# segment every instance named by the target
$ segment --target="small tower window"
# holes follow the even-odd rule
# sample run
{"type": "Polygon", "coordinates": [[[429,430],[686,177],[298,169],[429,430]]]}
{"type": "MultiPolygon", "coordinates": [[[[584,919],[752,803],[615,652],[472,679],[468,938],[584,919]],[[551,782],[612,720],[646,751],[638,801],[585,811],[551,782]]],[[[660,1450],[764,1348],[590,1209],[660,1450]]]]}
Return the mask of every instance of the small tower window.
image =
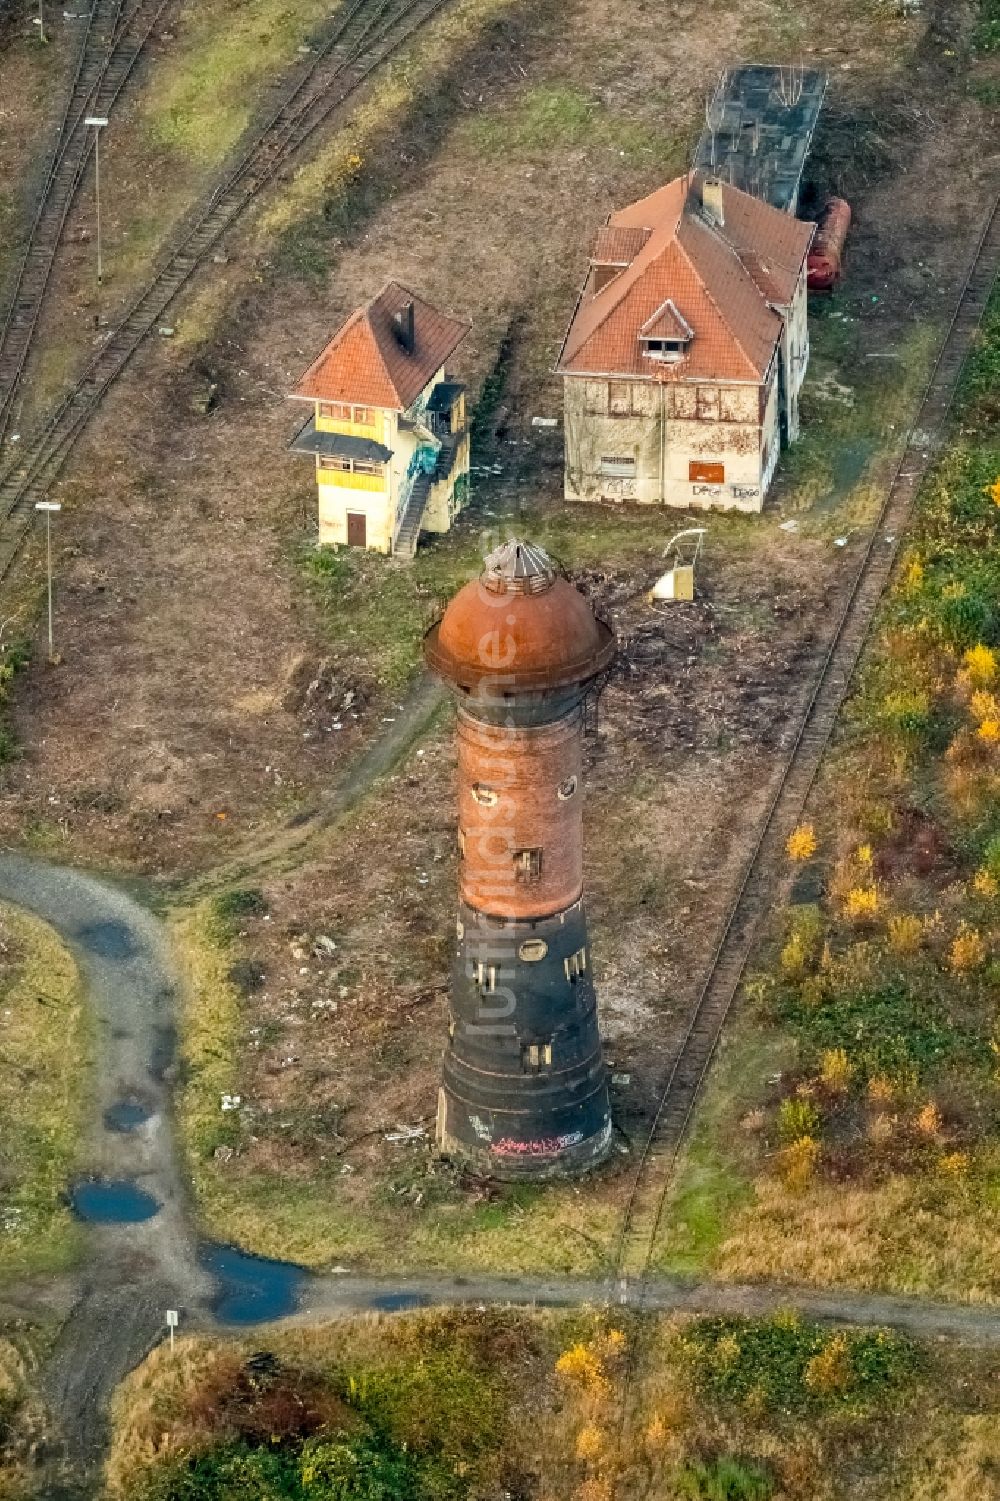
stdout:
{"type": "Polygon", "coordinates": [[[524,1071],[536,1073],[552,1067],[552,1042],[526,1044],[522,1049],[522,1066],[524,1071]]]}
{"type": "Polygon", "coordinates": [[[527,962],[538,962],[545,958],[548,952],[548,945],[543,939],[530,939],[524,941],[519,947],[518,953],[521,960],[527,962]]]}
{"type": "Polygon", "coordinates": [[[568,981],[574,982],[586,972],[587,956],[587,948],[583,947],[564,959],[564,970],[568,981]]]}
{"type": "Polygon", "coordinates": [[[542,848],[527,848],[514,851],[513,860],[516,882],[520,884],[531,884],[536,883],[541,879],[542,865],[542,848]]]}
{"type": "Polygon", "coordinates": [[[492,788],[477,782],[472,785],[471,794],[474,800],[479,804],[485,806],[495,806],[499,800],[499,794],[492,788]]]}
{"type": "Polygon", "coordinates": [[[496,991],[497,971],[497,965],[488,965],[483,961],[476,961],[474,968],[474,976],[481,991],[485,994],[492,994],[496,991]]]}
{"type": "Polygon", "coordinates": [[[558,785],[557,792],[558,798],[563,801],[568,800],[574,796],[577,790],[578,784],[578,778],[574,775],[567,778],[558,785]]]}

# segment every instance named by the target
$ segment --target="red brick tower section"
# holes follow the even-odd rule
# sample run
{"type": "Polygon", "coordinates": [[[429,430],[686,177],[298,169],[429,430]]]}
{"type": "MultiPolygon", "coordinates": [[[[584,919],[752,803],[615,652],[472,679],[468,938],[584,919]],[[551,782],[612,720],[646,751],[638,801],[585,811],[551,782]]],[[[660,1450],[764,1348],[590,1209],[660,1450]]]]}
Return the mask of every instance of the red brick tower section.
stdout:
{"type": "Polygon", "coordinates": [[[540,548],[512,541],[488,556],[481,578],[460,591],[425,641],[426,661],[450,684],[458,699],[460,900],[452,991],[452,1017],[439,1103],[438,1138],[442,1150],[496,1176],[533,1178],[584,1171],[602,1158],[610,1142],[610,1115],[582,898],[582,751],[584,699],[598,689],[615,653],[613,634],[540,548]]]}

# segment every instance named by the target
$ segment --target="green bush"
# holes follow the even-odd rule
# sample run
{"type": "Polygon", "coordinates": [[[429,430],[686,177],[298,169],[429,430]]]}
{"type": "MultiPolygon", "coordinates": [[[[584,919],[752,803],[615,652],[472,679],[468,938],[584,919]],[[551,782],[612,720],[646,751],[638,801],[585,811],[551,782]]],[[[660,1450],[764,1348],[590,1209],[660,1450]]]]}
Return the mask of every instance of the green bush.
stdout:
{"type": "Polygon", "coordinates": [[[683,1338],[691,1383],[701,1395],[730,1402],[760,1404],[772,1410],[792,1412],[839,1404],[856,1407],[888,1400],[902,1392],[918,1370],[917,1351],[908,1340],[887,1330],[853,1331],[838,1335],[788,1314],[767,1319],[713,1318],[697,1321],[683,1338]],[[807,1369],[815,1357],[822,1355],[836,1338],[844,1342],[848,1377],[835,1391],[808,1382],[807,1369]]]}
{"type": "Polygon", "coordinates": [[[778,1128],[781,1139],[788,1144],[806,1136],[815,1136],[820,1126],[819,1110],[806,1098],[789,1097],[781,1101],[778,1113],[778,1128]]]}
{"type": "Polygon", "coordinates": [[[222,922],[234,922],[246,918],[263,916],[268,912],[269,908],[265,895],[259,888],[237,888],[222,893],[215,898],[214,903],[215,914],[222,922]]]}
{"type": "Polygon", "coordinates": [[[677,1496],[696,1501],[766,1501],[773,1495],[774,1485],[769,1476],[760,1468],[730,1457],[722,1457],[708,1463],[690,1462],[677,1472],[675,1483],[677,1496]]]}

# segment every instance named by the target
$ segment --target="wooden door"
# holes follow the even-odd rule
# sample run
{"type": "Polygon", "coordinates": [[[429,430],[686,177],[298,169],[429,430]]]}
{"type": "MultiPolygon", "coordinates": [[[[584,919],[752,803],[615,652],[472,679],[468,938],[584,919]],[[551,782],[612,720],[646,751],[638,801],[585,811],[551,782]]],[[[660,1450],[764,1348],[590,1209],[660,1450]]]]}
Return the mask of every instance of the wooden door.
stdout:
{"type": "Polygon", "coordinates": [[[366,514],[347,511],[347,540],[349,546],[366,548],[366,514]]]}

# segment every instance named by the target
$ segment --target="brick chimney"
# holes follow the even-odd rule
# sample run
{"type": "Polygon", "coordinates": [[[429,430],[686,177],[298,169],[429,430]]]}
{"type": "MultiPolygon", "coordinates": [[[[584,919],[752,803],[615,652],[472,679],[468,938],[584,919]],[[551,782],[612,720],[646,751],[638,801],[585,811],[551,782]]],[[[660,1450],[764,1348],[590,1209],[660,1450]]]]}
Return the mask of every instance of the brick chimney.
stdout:
{"type": "Polygon", "coordinates": [[[724,225],[723,184],[719,178],[705,176],[702,180],[701,187],[701,202],[702,212],[705,218],[716,227],[721,229],[724,225]]]}
{"type": "Polygon", "coordinates": [[[410,299],[394,316],[395,333],[398,342],[403,349],[410,354],[414,353],[415,343],[414,302],[410,299]]]}

